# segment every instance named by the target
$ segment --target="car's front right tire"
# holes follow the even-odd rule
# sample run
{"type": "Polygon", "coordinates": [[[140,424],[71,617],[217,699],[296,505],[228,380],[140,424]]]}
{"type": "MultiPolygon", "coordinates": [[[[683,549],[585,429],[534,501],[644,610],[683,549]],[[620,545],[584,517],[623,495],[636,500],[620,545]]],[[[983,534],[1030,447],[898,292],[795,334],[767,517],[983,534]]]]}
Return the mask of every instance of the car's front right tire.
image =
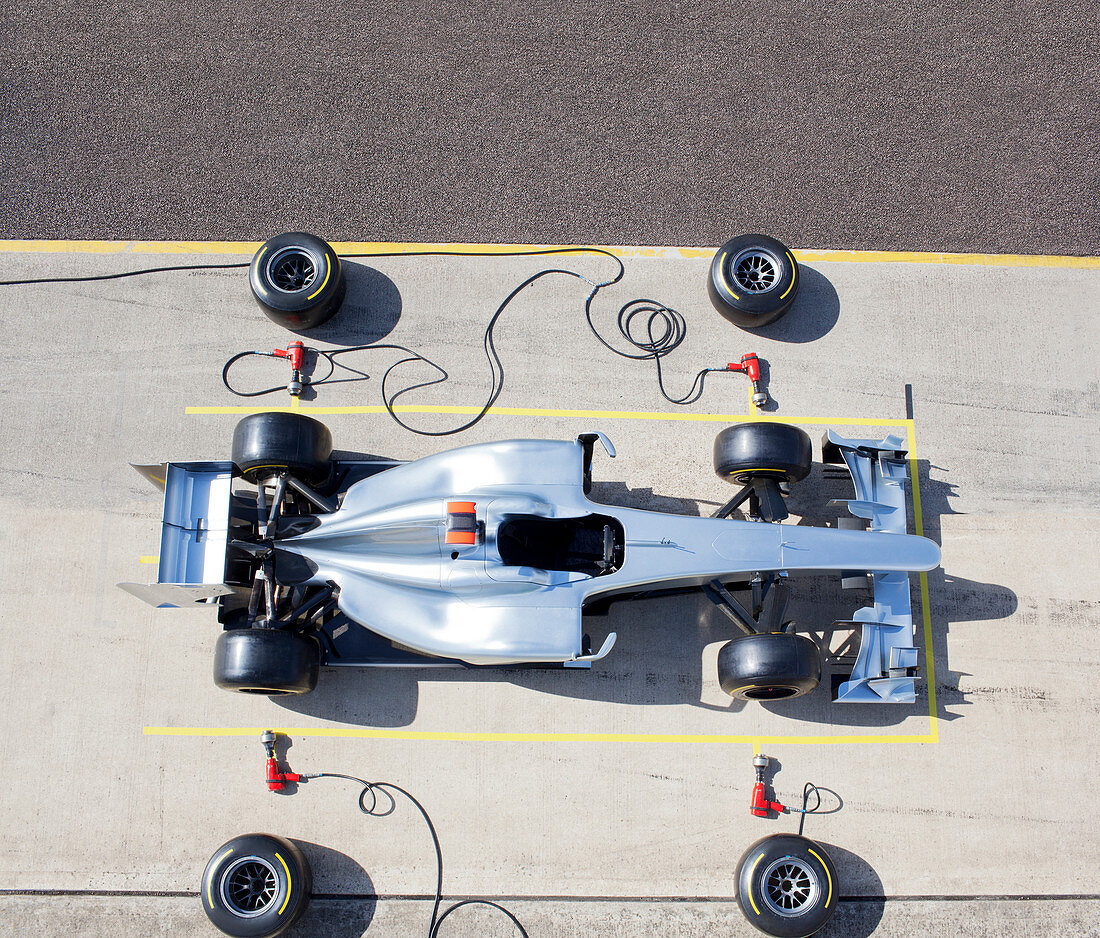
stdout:
{"type": "Polygon", "coordinates": [[[814,690],[819,685],[821,670],[821,655],[815,643],[806,636],[785,632],[767,632],[740,636],[731,640],[720,648],[717,661],[718,678],[723,691],[736,699],[766,701],[773,701],[801,696],[814,690]]]}

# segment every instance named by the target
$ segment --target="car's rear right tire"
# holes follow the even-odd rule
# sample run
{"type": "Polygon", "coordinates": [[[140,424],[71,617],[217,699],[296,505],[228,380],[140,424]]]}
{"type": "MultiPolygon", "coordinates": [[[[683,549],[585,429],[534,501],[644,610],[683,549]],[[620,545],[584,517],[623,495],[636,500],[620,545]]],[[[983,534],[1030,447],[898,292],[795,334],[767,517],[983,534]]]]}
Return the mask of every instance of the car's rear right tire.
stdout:
{"type": "Polygon", "coordinates": [[[805,636],[786,632],[768,632],[736,637],[720,648],[717,662],[718,680],[724,692],[737,699],[763,701],[773,701],[801,696],[814,690],[819,685],[821,670],[821,655],[815,643],[805,636]]]}
{"type": "Polygon", "coordinates": [[[216,686],[233,692],[274,696],[281,695],[302,695],[316,688],[319,668],[319,649],[315,640],[279,629],[250,628],[224,631],[219,635],[216,646],[213,674],[216,686]]]}

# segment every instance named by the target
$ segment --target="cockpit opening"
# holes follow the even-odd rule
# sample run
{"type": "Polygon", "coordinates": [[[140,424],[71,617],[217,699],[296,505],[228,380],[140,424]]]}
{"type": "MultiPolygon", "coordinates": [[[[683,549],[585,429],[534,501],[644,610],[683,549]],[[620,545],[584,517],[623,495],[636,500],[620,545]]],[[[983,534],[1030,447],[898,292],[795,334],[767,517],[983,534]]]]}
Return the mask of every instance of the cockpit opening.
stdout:
{"type": "Polygon", "coordinates": [[[497,547],[505,566],[527,566],[550,571],[578,572],[594,576],[606,575],[619,569],[623,562],[625,533],[620,522],[612,517],[594,514],[576,518],[549,518],[531,515],[513,515],[498,526],[497,547]]]}

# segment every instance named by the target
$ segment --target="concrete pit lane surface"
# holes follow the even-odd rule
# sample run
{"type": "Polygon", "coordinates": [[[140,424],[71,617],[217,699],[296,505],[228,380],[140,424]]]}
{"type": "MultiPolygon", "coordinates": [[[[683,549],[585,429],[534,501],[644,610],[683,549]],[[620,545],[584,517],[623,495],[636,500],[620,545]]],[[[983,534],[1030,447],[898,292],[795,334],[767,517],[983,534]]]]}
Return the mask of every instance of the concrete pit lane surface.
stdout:
{"type": "MultiPolygon", "coordinates": [[[[732,493],[710,468],[713,435],[737,420],[784,418],[818,438],[828,426],[858,437],[899,433],[910,445],[920,509],[909,520],[942,545],[943,567],[912,581],[923,690],[914,706],[842,707],[830,703],[828,679],[809,697],[766,705],[735,704],[718,688],[713,659],[731,627],[703,598],[667,597],[620,605],[585,624],[596,643],[616,629],[619,645],[589,672],[325,671],[314,695],[281,701],[218,692],[209,676],[217,626],[212,610],[151,610],[113,584],[156,579],[160,497],[126,462],[225,458],[242,407],[291,406],[286,394],[245,402],[222,389],[220,367],[237,350],[282,348],[292,338],[254,308],[243,269],[188,270],[115,280],[0,287],[9,358],[0,375],[0,418],[8,444],[0,455],[0,577],[4,583],[2,717],[6,795],[0,802],[0,935],[213,934],[200,907],[198,878],[214,847],[241,833],[264,830],[297,840],[314,866],[316,899],[291,935],[415,934],[427,924],[435,868],[427,831],[409,806],[377,819],[358,813],[355,785],[316,780],[285,796],[265,790],[260,732],[271,726],[290,735],[285,759],[293,771],[334,771],[396,782],[420,798],[438,826],[449,896],[502,898],[534,936],[756,934],[735,905],[733,872],[740,853],[762,835],[798,829],[795,818],[756,819],[747,812],[755,750],[779,760],[772,782],[779,801],[796,804],[806,780],[834,792],[841,810],[807,819],[805,834],[827,845],[840,875],[840,905],[823,935],[1005,934],[1098,935],[1100,836],[1090,805],[1097,765],[1089,741],[1100,732],[1095,694],[1098,542],[1096,325],[1100,272],[1095,259],[832,254],[802,249],[803,289],[786,318],[751,336],[723,321],[705,299],[710,250],[621,250],[627,276],[598,299],[593,319],[610,337],[617,308],[631,297],[654,297],[684,313],[689,335],[664,366],[669,388],[686,387],[697,370],[755,352],[766,362],[773,409],[754,411],[744,375],[714,375],[697,404],[675,409],[658,395],[652,364],[624,361],[599,345],[583,324],[583,283],[546,277],[514,303],[496,335],[507,379],[496,409],[469,431],[443,443],[399,429],[380,408],[379,380],[393,353],[367,353],[359,362],[369,381],[319,387],[296,406],[327,423],[341,451],[409,459],[465,443],[512,437],[570,438],[592,428],[608,433],[620,455],[595,460],[595,499],[677,512],[709,514],[732,493]]],[[[404,418],[439,430],[480,407],[489,386],[480,340],[487,316],[517,283],[546,264],[538,257],[349,259],[346,308],[306,343],[329,349],[379,339],[407,344],[446,365],[451,381],[407,397],[404,418]]],[[[89,276],[154,266],[248,262],[255,244],[4,244],[7,279],[89,276]]],[[[796,583],[791,612],[804,629],[820,630],[865,601],[825,577],[796,583]]],[[[790,496],[791,524],[828,522],[827,501],[850,493],[816,465],[790,496]]],[[[443,925],[444,936],[510,935],[508,922],[484,910],[463,908],[443,925]]],[[[609,259],[579,254],[558,262],[598,280],[609,259]]],[[[272,384],[288,378],[286,363],[261,359],[249,377],[272,384]]]]}

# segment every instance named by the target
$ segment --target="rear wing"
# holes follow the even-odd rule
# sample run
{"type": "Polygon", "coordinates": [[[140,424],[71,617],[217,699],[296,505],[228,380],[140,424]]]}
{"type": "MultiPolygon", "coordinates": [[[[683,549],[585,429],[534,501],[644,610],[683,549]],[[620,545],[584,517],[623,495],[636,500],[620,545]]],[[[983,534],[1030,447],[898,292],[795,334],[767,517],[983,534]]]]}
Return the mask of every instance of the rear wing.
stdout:
{"type": "Polygon", "coordinates": [[[136,470],[165,491],[157,582],[153,584],[119,583],[120,588],[156,607],[179,607],[212,602],[235,591],[226,584],[226,551],[230,522],[230,506],[233,466],[231,461],[165,463],[161,467],[135,466],[136,470]]]}
{"type": "MultiPolygon", "coordinates": [[[[872,571],[873,604],[856,611],[850,623],[861,627],[860,647],[851,674],[837,689],[835,700],[841,703],[914,703],[916,696],[915,689],[918,658],[911,605],[909,575],[905,572],[872,571]]],[[[894,434],[880,440],[848,439],[829,429],[822,440],[823,463],[845,463],[855,487],[855,499],[830,502],[830,506],[845,506],[853,519],[841,519],[841,527],[846,521],[867,520],[869,531],[906,534],[905,483],[908,477],[905,442],[894,434]]],[[[863,570],[847,575],[862,581],[863,570]]]]}

